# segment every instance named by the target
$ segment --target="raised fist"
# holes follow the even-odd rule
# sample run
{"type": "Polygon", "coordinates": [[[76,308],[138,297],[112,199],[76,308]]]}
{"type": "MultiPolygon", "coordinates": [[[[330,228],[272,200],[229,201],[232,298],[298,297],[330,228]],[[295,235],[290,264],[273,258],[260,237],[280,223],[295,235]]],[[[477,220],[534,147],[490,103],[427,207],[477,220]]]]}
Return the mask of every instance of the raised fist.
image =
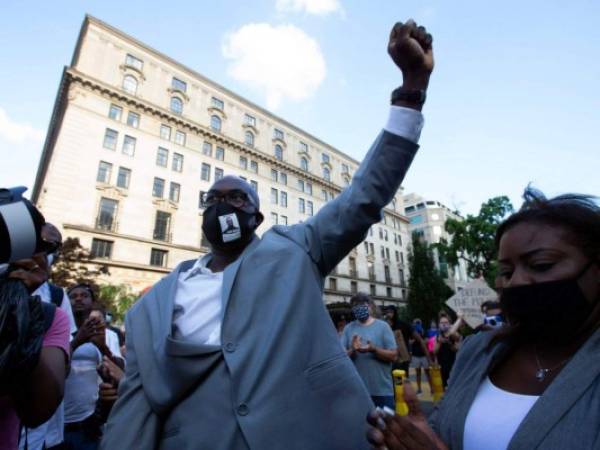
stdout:
{"type": "Polygon", "coordinates": [[[432,45],[432,37],[423,26],[418,26],[412,19],[404,23],[399,22],[395,24],[391,31],[388,47],[388,52],[394,62],[402,70],[404,81],[404,87],[411,89],[426,89],[434,65],[432,45]]]}

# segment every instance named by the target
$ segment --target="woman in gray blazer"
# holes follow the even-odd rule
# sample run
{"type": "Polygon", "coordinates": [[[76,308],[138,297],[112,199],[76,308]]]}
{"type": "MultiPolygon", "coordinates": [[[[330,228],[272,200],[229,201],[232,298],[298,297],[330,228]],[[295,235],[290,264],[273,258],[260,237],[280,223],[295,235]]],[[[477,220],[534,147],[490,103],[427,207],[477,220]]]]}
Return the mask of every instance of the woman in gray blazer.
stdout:
{"type": "Polygon", "coordinates": [[[497,230],[498,264],[497,285],[503,310],[509,324],[498,331],[480,333],[466,340],[458,355],[445,397],[431,416],[428,423],[414,401],[410,416],[383,417],[374,411],[369,417],[369,439],[376,448],[401,449],[529,450],[534,449],[600,449],[600,208],[592,197],[568,194],[548,200],[540,193],[529,188],[524,193],[525,202],[521,210],[507,219],[497,230]]]}

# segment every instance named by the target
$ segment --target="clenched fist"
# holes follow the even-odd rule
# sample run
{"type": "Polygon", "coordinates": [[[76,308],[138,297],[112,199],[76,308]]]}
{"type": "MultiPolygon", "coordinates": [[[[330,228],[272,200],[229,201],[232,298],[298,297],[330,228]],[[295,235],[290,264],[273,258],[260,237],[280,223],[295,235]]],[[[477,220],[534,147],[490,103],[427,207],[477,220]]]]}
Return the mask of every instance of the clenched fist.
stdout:
{"type": "Polygon", "coordinates": [[[399,22],[395,24],[391,31],[388,47],[388,52],[395,64],[401,69],[404,81],[403,86],[406,90],[415,89],[423,90],[427,88],[430,76],[434,66],[433,52],[432,47],[432,37],[423,26],[418,26],[412,19],[404,23],[399,22]]]}

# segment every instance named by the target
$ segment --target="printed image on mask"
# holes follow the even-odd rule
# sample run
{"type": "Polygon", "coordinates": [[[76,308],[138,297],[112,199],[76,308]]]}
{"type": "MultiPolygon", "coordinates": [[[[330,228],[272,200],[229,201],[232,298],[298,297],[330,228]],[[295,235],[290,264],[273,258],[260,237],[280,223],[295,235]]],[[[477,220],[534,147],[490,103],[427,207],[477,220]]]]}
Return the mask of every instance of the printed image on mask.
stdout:
{"type": "Polygon", "coordinates": [[[355,318],[360,321],[363,322],[367,320],[369,316],[369,311],[368,306],[367,304],[363,304],[361,305],[357,305],[352,308],[352,312],[355,318]]]}
{"type": "Polygon", "coordinates": [[[241,235],[241,231],[239,225],[237,217],[235,213],[223,215],[218,217],[220,224],[222,235],[223,242],[228,242],[240,239],[241,235]]]}

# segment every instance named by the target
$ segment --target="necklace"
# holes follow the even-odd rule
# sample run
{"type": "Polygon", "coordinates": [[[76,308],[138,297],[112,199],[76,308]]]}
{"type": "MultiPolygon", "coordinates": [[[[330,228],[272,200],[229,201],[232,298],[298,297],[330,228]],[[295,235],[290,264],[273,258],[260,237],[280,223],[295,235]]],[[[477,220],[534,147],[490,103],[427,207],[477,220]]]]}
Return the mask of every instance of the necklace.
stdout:
{"type": "Polygon", "coordinates": [[[548,374],[553,371],[559,368],[568,362],[572,358],[570,357],[564,360],[555,366],[550,368],[543,368],[539,359],[537,349],[538,348],[534,347],[534,355],[537,367],[537,370],[535,376],[539,382],[543,382],[548,374]]]}

